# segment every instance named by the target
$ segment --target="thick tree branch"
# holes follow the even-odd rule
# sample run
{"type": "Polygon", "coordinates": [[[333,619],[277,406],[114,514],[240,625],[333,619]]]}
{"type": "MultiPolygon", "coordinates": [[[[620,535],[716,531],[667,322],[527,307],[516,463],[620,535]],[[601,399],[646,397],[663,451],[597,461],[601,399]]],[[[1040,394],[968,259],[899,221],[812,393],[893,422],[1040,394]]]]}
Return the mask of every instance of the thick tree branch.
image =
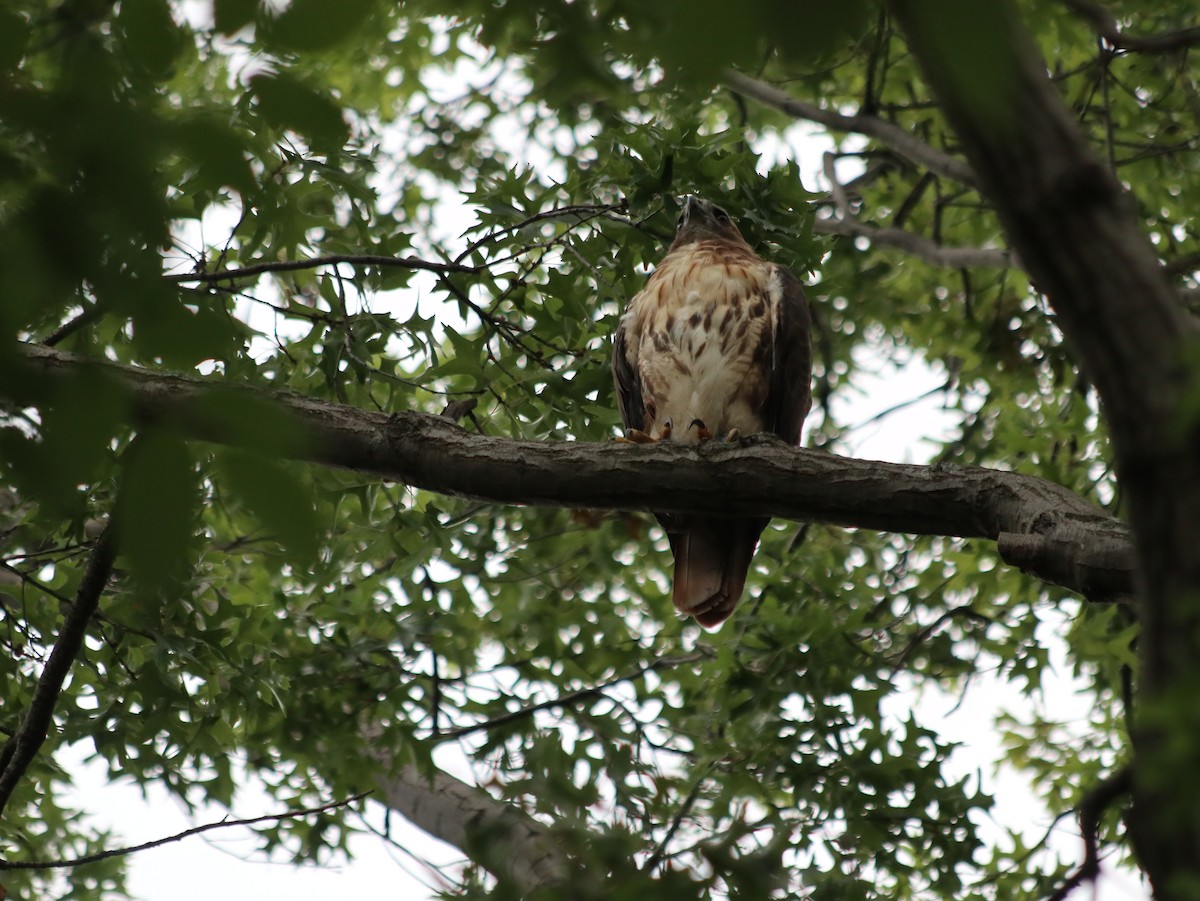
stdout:
{"type": "Polygon", "coordinates": [[[975,176],[968,164],[921,141],[910,132],[901,127],[872,115],[846,115],[791,96],[775,86],[730,69],[725,74],[725,82],[733,90],[745,96],[795,117],[820,124],[834,131],[856,133],[875,139],[900,156],[935,173],[967,185],[975,185],[975,176]]]}
{"type": "Polygon", "coordinates": [[[376,740],[373,730],[364,729],[366,745],[384,770],[375,779],[377,790],[375,798],[429,834],[461,850],[484,866],[499,879],[510,884],[523,897],[540,888],[558,885],[566,881],[572,871],[566,855],[545,826],[513,806],[493,797],[485,791],[439,770],[428,773],[410,763],[396,767],[392,754],[376,740]]]}
{"type": "Polygon", "coordinates": [[[1125,50],[1149,52],[1168,52],[1180,50],[1200,44],[1200,27],[1194,26],[1175,31],[1146,35],[1134,35],[1121,30],[1114,15],[1101,5],[1087,0],[1063,0],[1064,4],[1083,17],[1089,20],[1098,34],[1112,47],[1125,50]]]}
{"type": "Polygon", "coordinates": [[[276,407],[305,439],[282,452],[294,458],[358,471],[432,491],[501,503],[595,508],[764,515],[897,532],[998,540],[1000,551],[1038,576],[1093,598],[1110,598],[1131,592],[1132,553],[1122,523],[1059,485],[1021,474],[981,468],[933,467],[858,460],[758,439],[741,446],[715,442],[695,449],[668,445],[525,441],[491,438],[465,431],[444,417],[414,413],[385,414],[345,407],[296,394],[230,386],[202,378],[100,363],[55,350],[24,345],[29,377],[0,385],[1,392],[23,403],[35,403],[44,387],[85,367],[98,367],[128,388],[135,421],[168,424],[197,439],[235,445],[245,440],[220,416],[221,398],[233,396],[276,407]]]}
{"type": "Polygon", "coordinates": [[[0,752],[0,814],[4,809],[28,767],[46,739],[53,717],[53,712],[64,682],[81,647],[88,624],[96,610],[111,573],[115,557],[113,530],[111,524],[98,539],[90,557],[74,601],[67,613],[56,642],[38,680],[32,700],[17,729],[0,752]]]}

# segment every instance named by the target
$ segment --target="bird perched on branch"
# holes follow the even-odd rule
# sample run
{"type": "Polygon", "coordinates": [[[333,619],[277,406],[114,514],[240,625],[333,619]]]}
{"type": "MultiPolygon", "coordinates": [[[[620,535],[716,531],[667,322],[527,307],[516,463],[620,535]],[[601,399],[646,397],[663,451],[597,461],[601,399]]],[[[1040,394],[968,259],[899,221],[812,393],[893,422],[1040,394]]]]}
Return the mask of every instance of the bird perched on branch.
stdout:
{"type": "MultiPolygon", "coordinates": [[[[750,247],[727,212],[704,199],[689,195],[682,199],[682,211],[671,248],[622,316],[614,341],[613,370],[618,402],[628,442],[671,441],[688,445],[710,440],[736,441],[741,435],[768,432],[796,445],[811,404],[811,321],[801,282],[788,268],[764,261],[750,247]]],[[[658,513],[657,517],[667,533],[675,560],[673,599],[677,610],[711,629],[729,617],[741,597],[751,560],[768,518],[658,513]]]]}

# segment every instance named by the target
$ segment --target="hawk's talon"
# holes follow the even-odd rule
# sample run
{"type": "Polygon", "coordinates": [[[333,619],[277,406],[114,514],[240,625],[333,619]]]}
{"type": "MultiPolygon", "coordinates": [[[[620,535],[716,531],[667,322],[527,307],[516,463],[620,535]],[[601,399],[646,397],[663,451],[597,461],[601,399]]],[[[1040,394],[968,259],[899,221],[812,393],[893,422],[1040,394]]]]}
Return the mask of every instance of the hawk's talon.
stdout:
{"type": "Polygon", "coordinates": [[[620,443],[637,444],[654,443],[656,440],[644,431],[637,429],[628,429],[623,437],[619,437],[615,440],[620,443]]]}
{"type": "Polygon", "coordinates": [[[673,424],[671,420],[667,420],[663,425],[657,440],[662,441],[670,440],[672,434],[673,424]]]}
{"type": "Polygon", "coordinates": [[[723,440],[729,443],[733,443],[737,442],[740,443],[742,438],[740,430],[737,428],[731,428],[726,434],[723,440]]]}

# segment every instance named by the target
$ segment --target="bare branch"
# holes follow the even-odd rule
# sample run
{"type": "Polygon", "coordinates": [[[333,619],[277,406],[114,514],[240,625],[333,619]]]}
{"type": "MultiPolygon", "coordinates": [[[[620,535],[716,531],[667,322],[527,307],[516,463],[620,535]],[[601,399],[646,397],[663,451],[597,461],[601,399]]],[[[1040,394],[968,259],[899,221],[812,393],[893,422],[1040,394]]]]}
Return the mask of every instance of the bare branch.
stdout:
{"type": "Polygon", "coordinates": [[[607,204],[579,204],[553,208],[536,213],[513,225],[493,230],[473,242],[463,251],[455,257],[455,263],[460,262],[486,244],[495,242],[508,235],[542,222],[568,220],[574,225],[581,225],[597,218],[610,218],[628,224],[628,220],[623,216],[613,214],[624,213],[627,209],[627,201],[623,199],[617,203],[607,204]]]}
{"type": "Polygon", "coordinates": [[[39,861],[25,862],[0,860],[0,870],[40,870],[75,867],[114,857],[127,855],[158,847],[213,830],[241,826],[249,826],[264,822],[274,822],[305,817],[350,805],[368,796],[371,792],[364,792],[341,800],[330,802],[320,806],[295,809],[276,814],[270,814],[244,819],[225,819],[185,830],[173,835],[132,846],[108,850],[65,861],[39,861]]]}
{"type": "Polygon", "coordinates": [[[267,273],[314,269],[343,263],[354,265],[427,271],[440,274],[455,273],[476,273],[480,271],[480,267],[451,262],[430,261],[414,257],[395,257],[383,255],[357,254],[330,254],[300,260],[268,261],[250,264],[234,269],[227,269],[211,272],[174,273],[165,275],[164,279],[171,282],[211,284],[252,277],[267,273]]]}
{"type": "Polygon", "coordinates": [[[0,754],[0,813],[4,809],[28,767],[45,741],[52,721],[54,708],[74,660],[79,653],[88,624],[96,610],[111,573],[115,557],[113,530],[111,524],[98,539],[90,557],[74,601],[67,613],[52,651],[38,680],[31,703],[15,733],[9,738],[0,754]]]}
{"type": "Polygon", "coordinates": [[[182,283],[217,283],[257,276],[265,273],[306,270],[341,264],[407,269],[433,272],[443,276],[454,273],[465,274],[479,273],[488,267],[469,265],[461,261],[481,247],[527,227],[543,222],[567,220],[574,225],[581,225],[598,218],[613,218],[622,223],[628,220],[617,214],[625,210],[625,201],[612,204],[580,204],[553,208],[536,213],[517,223],[491,232],[472,243],[452,261],[427,260],[413,256],[401,257],[366,254],[328,254],[300,260],[266,261],[248,264],[238,268],[207,272],[174,273],[163,277],[168,281],[182,283]]]}
{"type": "Polygon", "coordinates": [[[1148,52],[1169,52],[1181,50],[1200,44],[1200,25],[1179,30],[1148,35],[1134,35],[1122,31],[1114,15],[1101,5],[1087,0],[1063,0],[1065,5],[1091,22],[1094,29],[1105,42],[1115,49],[1148,52]]]}
{"type": "Polygon", "coordinates": [[[82,312],[61,325],[45,338],[42,343],[51,347],[55,346],[79,330],[97,321],[103,317],[105,310],[98,302],[85,307],[82,312]]]}
{"type": "Polygon", "coordinates": [[[649,673],[671,668],[713,656],[708,651],[699,650],[682,656],[661,658],[650,664],[590,687],[567,693],[556,698],[521,708],[483,722],[450,730],[436,732],[437,740],[454,739],[478,732],[490,730],[530,716],[539,711],[567,707],[581,701],[602,695],[605,690],[619,684],[637,679],[649,673]]]}
{"type": "MultiPolygon", "coordinates": [[[[835,166],[836,156],[827,152],[823,157],[823,170],[829,184],[834,206],[834,216],[818,217],[814,222],[814,230],[823,233],[855,238],[862,237],[876,244],[897,248],[931,265],[958,269],[967,268],[1006,268],[1016,264],[1015,256],[1007,250],[999,249],[946,247],[933,240],[898,227],[873,226],[858,221],[854,218],[846,189],[838,180],[835,166]]],[[[903,208],[896,218],[900,221],[903,217],[903,208]]]]}
{"type": "Polygon", "coordinates": [[[196,439],[237,446],[242,439],[219,414],[222,399],[234,396],[277,407],[306,441],[282,452],[293,458],[354,470],[428,490],[504,504],[773,516],[895,532],[998,540],[1002,536],[1036,536],[1045,553],[1024,555],[1014,562],[1038,566],[1030,572],[1093,598],[1128,595],[1132,590],[1133,555],[1123,523],[1061,486],[1034,477],[991,469],[880,463],[792,447],[762,436],[737,444],[714,442],[699,446],[527,441],[486,437],[466,431],[439,415],[364,411],[295,394],[217,384],[202,378],[103,363],[35,345],[22,345],[28,376],[0,383],[0,392],[24,403],[36,403],[43,387],[88,366],[100,367],[129,391],[135,420],[169,424],[196,439]]]}
{"type": "Polygon", "coordinates": [[[903,251],[933,266],[952,268],[1009,268],[1019,264],[1015,254],[1006,249],[959,247],[945,246],[921,235],[898,228],[874,226],[863,223],[851,218],[836,219],[828,218],[817,218],[814,223],[814,232],[857,238],[865,238],[875,244],[892,247],[903,251]]]}
{"type": "Polygon", "coordinates": [[[796,117],[821,124],[834,131],[857,133],[875,139],[900,156],[935,173],[967,185],[974,186],[975,176],[968,164],[923,142],[901,127],[872,115],[846,115],[791,96],[775,86],[733,70],[725,72],[725,83],[734,90],[761,103],[796,117]]]}

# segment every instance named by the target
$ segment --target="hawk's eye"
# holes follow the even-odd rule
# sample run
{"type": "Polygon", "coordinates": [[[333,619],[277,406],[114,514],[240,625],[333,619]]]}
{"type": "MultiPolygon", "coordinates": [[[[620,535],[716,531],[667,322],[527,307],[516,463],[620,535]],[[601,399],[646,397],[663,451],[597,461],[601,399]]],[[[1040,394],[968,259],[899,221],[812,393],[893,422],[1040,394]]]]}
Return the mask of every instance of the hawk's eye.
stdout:
{"type": "Polygon", "coordinates": [[[714,208],[714,215],[718,223],[723,225],[732,222],[730,217],[722,208],[714,208]]]}

